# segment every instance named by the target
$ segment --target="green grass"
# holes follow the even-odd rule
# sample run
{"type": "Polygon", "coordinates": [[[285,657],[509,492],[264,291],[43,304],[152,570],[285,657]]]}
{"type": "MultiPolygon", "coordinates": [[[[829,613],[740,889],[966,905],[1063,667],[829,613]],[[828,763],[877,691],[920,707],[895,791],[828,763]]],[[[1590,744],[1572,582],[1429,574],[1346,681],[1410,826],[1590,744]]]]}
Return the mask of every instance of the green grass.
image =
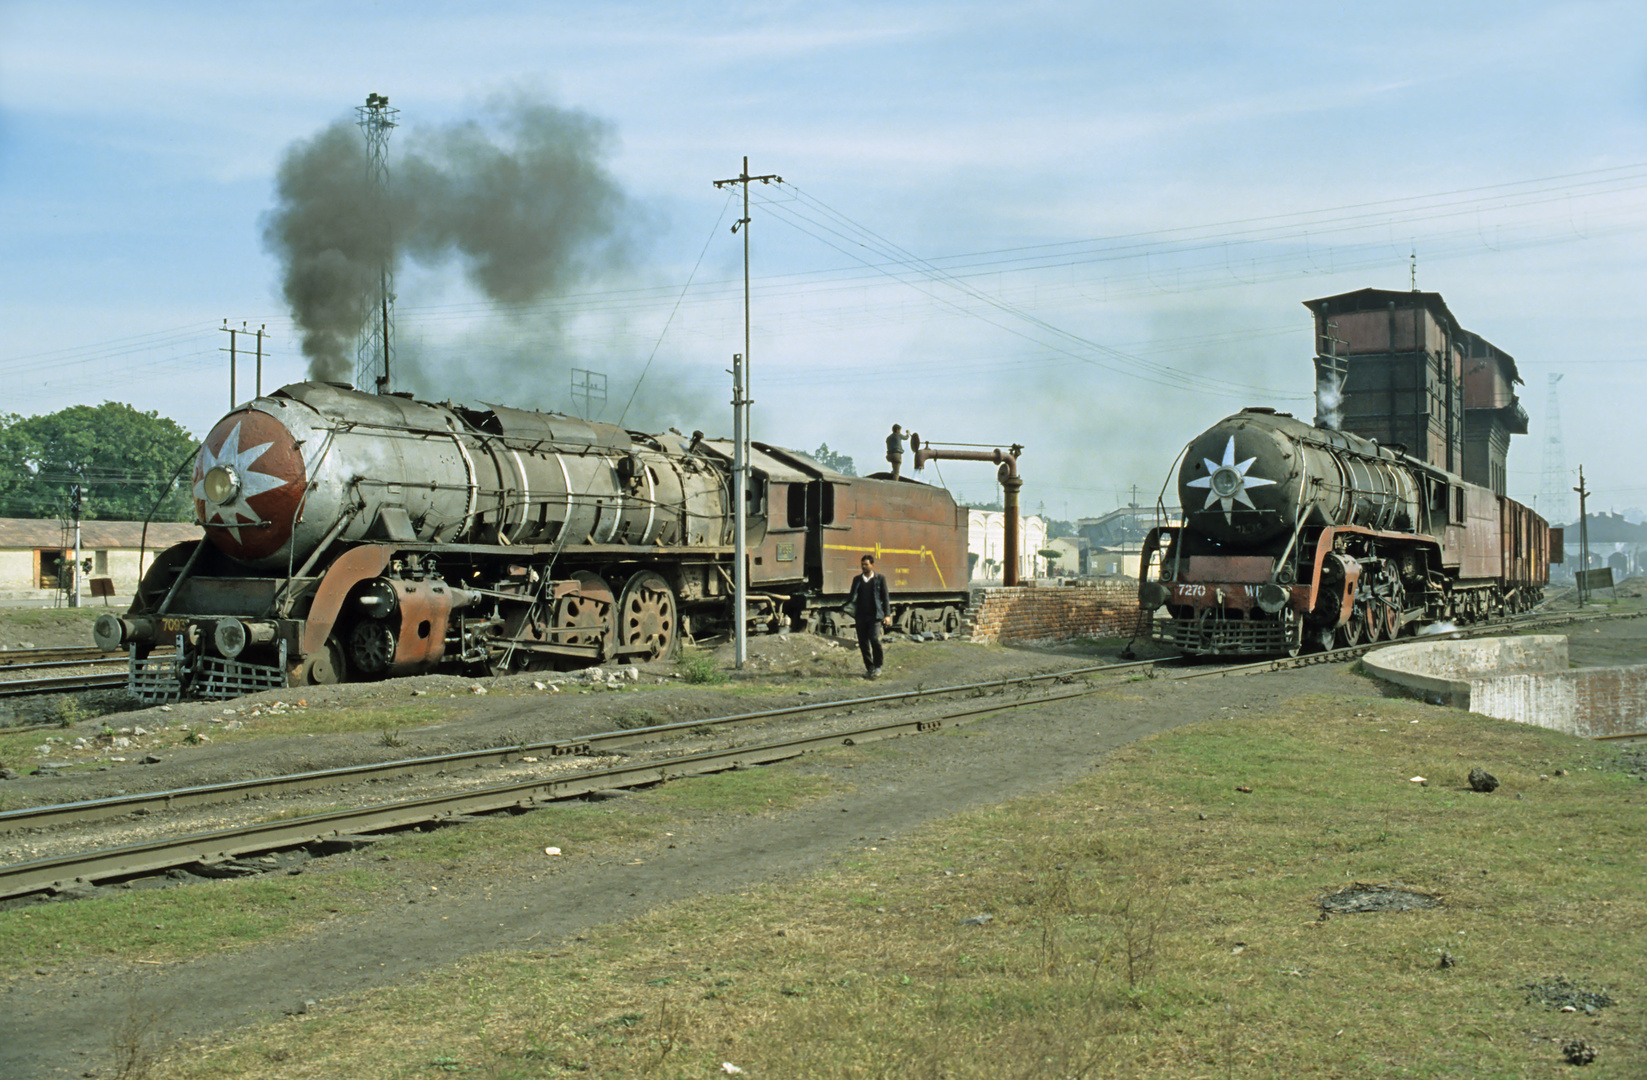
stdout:
{"type": "Polygon", "coordinates": [[[688,652],[682,654],[676,661],[676,666],[683,680],[688,684],[701,685],[721,684],[727,681],[727,674],[717,667],[712,657],[706,653],[688,652]]]}
{"type": "Polygon", "coordinates": [[[381,733],[387,731],[402,733],[413,728],[450,721],[468,710],[445,699],[420,699],[412,702],[353,708],[319,708],[297,707],[287,711],[271,712],[267,706],[239,705],[236,715],[224,719],[240,720],[243,726],[231,729],[222,724],[198,723],[190,725],[216,742],[230,742],[311,734],[381,733]],[[258,716],[249,715],[253,707],[261,710],[258,716]]]}
{"type": "Polygon", "coordinates": [[[382,884],[382,877],[364,872],[347,872],[319,877],[307,876],[208,881],[182,888],[122,891],[83,901],[28,906],[0,912],[0,946],[12,963],[34,964],[112,955],[133,959],[174,959],[237,948],[288,935],[334,912],[358,913],[373,905],[373,891],[382,884]]]}
{"type": "MultiPolygon", "coordinates": [[[[460,718],[468,708],[445,699],[419,701],[357,708],[312,708],[294,705],[290,710],[270,711],[269,705],[239,705],[233,716],[218,714],[221,719],[241,722],[239,727],[199,720],[173,726],[159,741],[145,742],[143,752],[188,743],[189,732],[197,732],[213,743],[227,743],[316,734],[376,733],[384,746],[385,732],[401,738],[412,729],[460,718]],[[252,708],[260,709],[258,716],[251,715],[252,708]]],[[[21,772],[32,768],[43,758],[34,749],[61,735],[46,729],[22,734],[0,734],[0,760],[21,772]]],[[[43,757],[76,763],[80,757],[68,747],[68,741],[53,744],[54,750],[43,757]]],[[[95,766],[99,762],[88,758],[84,764],[95,766]]]]}
{"type": "Polygon", "coordinates": [[[790,770],[758,767],[733,770],[660,786],[649,794],[648,803],[667,814],[754,813],[791,808],[816,799],[837,788],[834,783],[821,777],[799,775],[790,770]]]}
{"type": "MultiPolygon", "coordinates": [[[[463,826],[389,836],[369,848],[372,869],[335,871],[316,863],[319,872],[200,883],[181,888],[117,891],[74,902],[36,905],[0,911],[0,953],[16,966],[43,963],[56,959],[110,956],[147,959],[179,959],[303,933],[336,914],[370,911],[409,876],[415,880],[424,868],[435,867],[481,880],[542,862],[547,843],[581,853],[663,842],[685,815],[762,813],[797,806],[832,789],[829,781],[784,770],[748,769],[685,779],[655,789],[642,798],[595,802],[565,801],[522,815],[494,814],[463,826]]],[[[317,807],[302,815],[271,813],[264,820],[282,820],[345,809],[342,804],[317,807]]]]}
{"type": "Polygon", "coordinates": [[[122,612],[122,608],[86,605],[79,608],[8,608],[2,617],[9,637],[26,638],[29,633],[62,632],[82,637],[79,644],[89,647],[93,644],[91,626],[104,611],[122,612]]]}
{"type": "MultiPolygon", "coordinates": [[[[448,1070],[479,1077],[712,1076],[728,1061],[755,1077],[1244,1077],[1567,1077],[1560,1043],[1582,1037],[1601,1051],[1587,1078],[1636,1077],[1647,1068],[1641,972],[1647,969],[1646,789],[1619,769],[1610,749],[1544,731],[1394,700],[1337,696],[1297,701],[1264,715],[1187,727],[1124,749],[1065,791],[961,815],[889,844],[867,836],[840,866],[815,878],[682,902],[597,933],[574,949],[487,955],[308,1020],[235,1036],[206,1056],[173,1057],[160,1076],[284,1076],[402,1077],[448,1070]],[[1443,897],[1433,910],[1321,917],[1318,900],[1354,881],[1401,884],[1443,897]],[[1591,1018],[1527,1003],[1523,985],[1558,975],[1613,994],[1620,1004],[1591,1018]],[[1464,775],[1481,763],[1504,782],[1491,796],[1466,791],[1464,775]]],[[[715,778],[718,785],[752,784],[725,804],[748,807],[766,798],[758,770],[715,778]]]]}
{"type": "Polygon", "coordinates": [[[55,741],[63,739],[62,732],[50,729],[38,729],[30,732],[6,734],[0,727],[0,763],[20,773],[26,773],[34,769],[40,760],[71,760],[65,742],[55,741]],[[51,746],[52,750],[43,756],[36,753],[36,748],[43,745],[51,746]]]}

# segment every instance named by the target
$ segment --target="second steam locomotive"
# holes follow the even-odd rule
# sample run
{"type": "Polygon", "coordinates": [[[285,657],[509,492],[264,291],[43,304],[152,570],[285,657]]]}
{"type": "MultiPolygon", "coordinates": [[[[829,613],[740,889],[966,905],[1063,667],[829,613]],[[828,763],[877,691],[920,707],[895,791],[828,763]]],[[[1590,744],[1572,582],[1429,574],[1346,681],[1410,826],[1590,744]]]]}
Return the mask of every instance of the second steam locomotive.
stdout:
{"type": "Polygon", "coordinates": [[[1190,442],[1178,479],[1184,524],[1159,528],[1147,539],[1142,564],[1155,569],[1140,582],[1140,605],[1148,611],[1165,608],[1168,618],[1154,622],[1156,640],[1192,655],[1273,655],[1398,637],[1417,624],[1447,620],[1463,623],[1527,609],[1540,600],[1547,577],[1548,530],[1543,520],[1519,503],[1358,436],[1312,426],[1266,409],[1249,409],[1221,421],[1190,442]]]}
{"type": "Polygon", "coordinates": [[[1437,294],[1367,290],[1308,302],[1317,319],[1317,394],[1332,422],[1313,425],[1269,409],[1250,408],[1216,423],[1187,445],[1177,480],[1183,522],[1154,529],[1142,550],[1139,600],[1150,621],[1152,638],[1191,655],[1278,655],[1393,638],[1426,624],[1475,622],[1528,609],[1541,600],[1552,556],[1559,557],[1560,543],[1541,516],[1503,494],[1508,437],[1528,429],[1512,388],[1518,380],[1511,357],[1458,325],[1437,294]]]}
{"type": "MultiPolygon", "coordinates": [[[[130,689],[145,701],[231,696],[273,687],[412,674],[452,664],[498,672],[673,656],[684,638],[727,628],[732,617],[733,527],[730,443],[674,433],[644,434],[568,416],[492,406],[477,409],[362,393],[334,384],[300,382],[239,407],[217,423],[200,447],[191,483],[203,537],[157,555],[125,616],[104,615],[94,630],[98,644],[132,650],[130,689]]],[[[958,626],[966,596],[966,514],[943,489],[908,481],[844,476],[801,454],[756,442],[751,467],[747,539],[751,617],[773,626],[831,626],[863,552],[876,554],[894,584],[897,623],[906,630],[958,626]]]]}

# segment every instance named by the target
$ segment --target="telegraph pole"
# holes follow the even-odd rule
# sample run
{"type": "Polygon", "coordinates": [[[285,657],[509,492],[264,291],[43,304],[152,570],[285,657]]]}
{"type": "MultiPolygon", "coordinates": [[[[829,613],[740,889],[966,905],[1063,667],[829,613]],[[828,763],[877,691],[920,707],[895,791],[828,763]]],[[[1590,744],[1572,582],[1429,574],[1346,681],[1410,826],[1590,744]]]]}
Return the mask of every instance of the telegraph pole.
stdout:
{"type": "Polygon", "coordinates": [[[355,108],[357,123],[365,135],[368,161],[368,179],[372,189],[374,221],[370,224],[378,231],[378,242],[382,245],[377,298],[363,298],[362,326],[357,348],[356,387],[364,389],[370,384],[378,395],[391,393],[391,365],[393,357],[393,326],[391,308],[394,300],[392,269],[393,251],[390,238],[390,216],[388,204],[388,180],[387,147],[391,132],[397,125],[398,109],[390,108],[388,97],[374,92],[368,95],[365,106],[355,108]]]}
{"type": "Polygon", "coordinates": [[[743,353],[734,358],[734,515],[735,547],[734,589],[734,651],[736,668],[743,669],[747,655],[747,580],[746,535],[749,449],[748,408],[753,399],[749,396],[750,320],[749,184],[753,181],[783,183],[782,177],[775,174],[751,176],[746,155],[739,177],[715,181],[714,186],[718,189],[731,184],[741,184],[743,188],[743,216],[731,227],[734,234],[743,229],[744,253],[744,311],[745,345],[743,353]]]}
{"type": "Polygon", "coordinates": [[[734,457],[733,464],[734,534],[734,649],[735,665],[740,669],[744,667],[747,655],[747,551],[746,534],[749,461],[747,420],[749,400],[745,389],[746,369],[743,354],[733,354],[734,457]]]}
{"type": "Polygon", "coordinates": [[[229,327],[225,318],[224,325],[219,329],[230,334],[230,345],[228,350],[230,361],[229,394],[229,407],[232,412],[237,402],[236,379],[237,362],[236,341],[237,329],[229,327]]]}
{"type": "Polygon", "coordinates": [[[263,359],[263,341],[267,335],[265,323],[255,331],[250,330],[244,321],[239,329],[229,327],[226,318],[220,330],[230,335],[230,345],[227,350],[230,358],[230,378],[229,382],[230,398],[230,409],[233,410],[238,403],[236,384],[237,362],[237,333],[256,334],[256,397],[262,397],[261,383],[263,359]]]}
{"type": "Polygon", "coordinates": [[[261,324],[256,333],[257,348],[256,359],[256,376],[255,389],[257,398],[262,396],[261,384],[263,357],[263,340],[266,335],[266,324],[261,324]]]}
{"type": "Polygon", "coordinates": [[[1587,536],[1587,513],[1586,506],[1587,494],[1581,465],[1579,470],[1579,485],[1573,489],[1579,496],[1579,529],[1581,553],[1580,558],[1580,568],[1577,573],[1577,578],[1579,605],[1581,609],[1587,602],[1589,591],[1588,586],[1588,564],[1589,552],[1587,536]]]}

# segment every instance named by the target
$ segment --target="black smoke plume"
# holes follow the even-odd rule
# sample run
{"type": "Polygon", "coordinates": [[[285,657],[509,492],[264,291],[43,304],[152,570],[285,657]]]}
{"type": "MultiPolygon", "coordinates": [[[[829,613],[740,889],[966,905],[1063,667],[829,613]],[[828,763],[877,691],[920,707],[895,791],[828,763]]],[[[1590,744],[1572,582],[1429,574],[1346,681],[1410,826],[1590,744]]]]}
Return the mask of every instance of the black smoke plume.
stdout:
{"type": "Polygon", "coordinates": [[[355,339],[361,327],[367,299],[377,291],[380,267],[392,257],[393,239],[382,227],[374,190],[368,181],[366,155],[360,131],[340,120],[316,137],[289,150],[276,176],[279,207],[264,218],[264,241],[283,263],[282,292],[300,328],[303,353],[309,362],[311,377],[341,382],[352,378],[355,339]]]}
{"type": "MultiPolygon", "coordinates": [[[[492,102],[481,120],[409,132],[398,155],[392,139],[387,200],[369,180],[364,135],[352,122],[341,120],[288,150],[277,175],[277,206],[264,219],[264,241],[283,263],[283,294],[299,324],[311,377],[346,382],[354,375],[356,343],[367,311],[378,295],[380,267],[396,267],[409,258],[433,267],[455,259],[474,286],[505,310],[553,297],[627,264],[629,201],[605,166],[612,138],[608,125],[595,118],[518,95],[492,102]]],[[[463,371],[462,383],[490,381],[458,361],[446,372],[430,370],[429,350],[410,350],[412,366],[395,374],[427,394],[449,394],[444,375],[463,371]]],[[[557,337],[558,321],[538,313],[530,319],[535,333],[557,337]]],[[[555,352],[558,340],[544,340],[546,351],[555,352]]]]}

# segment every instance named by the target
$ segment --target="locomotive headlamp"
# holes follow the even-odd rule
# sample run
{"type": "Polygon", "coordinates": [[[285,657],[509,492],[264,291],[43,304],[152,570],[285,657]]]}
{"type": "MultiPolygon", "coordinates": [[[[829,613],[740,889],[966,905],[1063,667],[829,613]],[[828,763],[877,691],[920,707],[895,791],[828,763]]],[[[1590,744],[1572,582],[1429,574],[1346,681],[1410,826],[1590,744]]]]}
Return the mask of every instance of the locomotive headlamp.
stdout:
{"type": "Polygon", "coordinates": [[[217,465],[208,471],[203,479],[202,488],[207,499],[214,504],[222,505],[233,500],[240,490],[240,479],[232,468],[222,465],[217,465]]]}
{"type": "Polygon", "coordinates": [[[1229,466],[1221,466],[1213,472],[1211,479],[1211,491],[1220,499],[1232,498],[1242,491],[1245,485],[1243,475],[1234,468],[1229,466]]]}

